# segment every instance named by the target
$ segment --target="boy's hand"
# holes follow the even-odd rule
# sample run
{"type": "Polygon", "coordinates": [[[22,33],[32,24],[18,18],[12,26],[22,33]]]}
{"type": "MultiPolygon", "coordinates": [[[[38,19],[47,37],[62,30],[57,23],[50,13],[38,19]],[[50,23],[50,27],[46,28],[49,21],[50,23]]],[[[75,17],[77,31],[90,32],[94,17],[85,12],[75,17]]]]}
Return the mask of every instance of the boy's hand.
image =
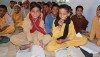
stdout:
{"type": "Polygon", "coordinates": [[[42,47],[45,47],[43,45],[43,41],[41,40],[38,42],[41,44],[38,44],[42,47]]]}
{"type": "Polygon", "coordinates": [[[2,28],[1,31],[1,32],[7,29],[9,26],[6,26],[2,28]]]}
{"type": "Polygon", "coordinates": [[[70,41],[67,39],[60,39],[56,41],[58,44],[61,44],[67,41],[70,41]]]}
{"type": "Polygon", "coordinates": [[[61,27],[62,26],[64,22],[64,20],[59,20],[58,23],[61,27]]]}

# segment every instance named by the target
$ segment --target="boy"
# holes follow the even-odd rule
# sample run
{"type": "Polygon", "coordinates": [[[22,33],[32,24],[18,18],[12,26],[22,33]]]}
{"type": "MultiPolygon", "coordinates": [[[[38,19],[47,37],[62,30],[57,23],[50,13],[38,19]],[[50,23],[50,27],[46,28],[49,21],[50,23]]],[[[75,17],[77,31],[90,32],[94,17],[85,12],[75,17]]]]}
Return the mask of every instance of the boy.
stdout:
{"type": "Polygon", "coordinates": [[[6,14],[7,12],[7,7],[4,5],[0,5],[0,43],[8,42],[8,38],[5,36],[1,36],[3,35],[13,33],[15,29],[14,26],[14,24],[12,20],[8,14],[6,14]],[[5,40],[6,40],[6,41],[5,42],[5,40]]]}
{"type": "Polygon", "coordinates": [[[89,40],[93,40],[96,35],[97,41],[97,43],[96,44],[100,46],[100,4],[97,8],[96,15],[93,20],[91,29],[90,33],[90,37],[89,40]]]}
{"type": "Polygon", "coordinates": [[[8,13],[11,17],[13,10],[13,8],[16,3],[15,1],[10,1],[9,5],[10,5],[7,9],[8,11],[8,13]]]}
{"type": "Polygon", "coordinates": [[[14,5],[14,10],[12,14],[12,18],[14,22],[14,27],[15,25],[16,30],[18,30],[18,31],[22,29],[23,16],[21,10],[21,6],[17,4],[14,5]]]}
{"type": "Polygon", "coordinates": [[[29,8],[30,2],[27,0],[22,0],[23,9],[22,7],[23,18],[25,18],[29,12],[30,11],[29,8]]]}
{"type": "Polygon", "coordinates": [[[49,34],[51,34],[52,24],[54,19],[56,19],[58,12],[58,8],[60,7],[56,4],[55,4],[53,5],[52,5],[51,9],[51,13],[46,16],[45,20],[45,24],[46,32],[49,34]]]}
{"type": "Polygon", "coordinates": [[[87,29],[88,22],[84,16],[82,15],[83,11],[83,7],[81,6],[77,6],[76,9],[76,14],[73,16],[71,18],[73,22],[76,33],[80,32],[81,33],[85,33],[86,31],[86,27],[87,29]]]}

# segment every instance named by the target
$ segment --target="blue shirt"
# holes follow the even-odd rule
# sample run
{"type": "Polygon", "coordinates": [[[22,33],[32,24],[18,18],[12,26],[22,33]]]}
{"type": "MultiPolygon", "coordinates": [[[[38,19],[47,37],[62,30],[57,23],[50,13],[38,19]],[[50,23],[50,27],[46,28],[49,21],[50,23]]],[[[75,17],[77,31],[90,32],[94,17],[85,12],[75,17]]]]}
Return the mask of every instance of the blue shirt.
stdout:
{"type": "Polygon", "coordinates": [[[54,19],[52,16],[52,13],[51,13],[47,15],[45,19],[45,28],[47,33],[50,33],[52,28],[52,24],[54,19]]]}

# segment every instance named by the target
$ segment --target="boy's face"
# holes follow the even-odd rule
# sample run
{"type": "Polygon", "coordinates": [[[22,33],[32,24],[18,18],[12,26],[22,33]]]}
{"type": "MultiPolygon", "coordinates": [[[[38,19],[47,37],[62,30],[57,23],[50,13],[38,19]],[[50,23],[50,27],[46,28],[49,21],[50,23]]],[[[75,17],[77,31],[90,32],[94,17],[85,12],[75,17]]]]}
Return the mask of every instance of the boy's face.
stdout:
{"type": "Polygon", "coordinates": [[[59,10],[59,15],[60,19],[65,20],[66,20],[67,17],[71,15],[70,14],[66,9],[62,8],[60,9],[59,10]]]}
{"type": "Polygon", "coordinates": [[[22,9],[18,6],[15,6],[14,9],[15,13],[20,13],[18,12],[22,9]]]}
{"type": "Polygon", "coordinates": [[[100,19],[100,5],[97,9],[96,14],[100,19]]]}
{"type": "Polygon", "coordinates": [[[39,8],[38,7],[34,7],[31,11],[32,12],[30,12],[33,18],[36,19],[40,16],[41,13],[39,8]]]}
{"type": "Polygon", "coordinates": [[[44,10],[48,10],[50,8],[46,5],[44,5],[43,8],[44,10]]]}
{"type": "Polygon", "coordinates": [[[6,10],[4,8],[0,8],[0,15],[1,19],[6,13],[6,10]]]}
{"type": "Polygon", "coordinates": [[[24,8],[28,9],[29,7],[29,2],[24,2],[23,5],[24,8]]]}
{"type": "Polygon", "coordinates": [[[79,7],[76,11],[76,14],[79,16],[81,16],[83,12],[84,11],[80,8],[79,7]]]}
{"type": "Polygon", "coordinates": [[[10,5],[11,8],[13,8],[15,4],[15,2],[11,2],[10,5]]]}
{"type": "Polygon", "coordinates": [[[53,7],[51,11],[52,11],[52,14],[57,14],[58,12],[58,7],[53,7]]]}

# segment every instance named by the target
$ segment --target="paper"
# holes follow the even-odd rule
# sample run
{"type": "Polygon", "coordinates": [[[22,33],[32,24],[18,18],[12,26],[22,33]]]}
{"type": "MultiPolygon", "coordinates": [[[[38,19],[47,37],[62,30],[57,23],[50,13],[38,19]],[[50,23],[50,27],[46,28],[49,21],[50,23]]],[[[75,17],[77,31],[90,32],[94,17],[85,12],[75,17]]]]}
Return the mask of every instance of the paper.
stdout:
{"type": "Polygon", "coordinates": [[[70,47],[68,48],[62,48],[55,51],[55,53],[56,57],[85,57],[83,53],[81,52],[80,48],[70,47]]]}
{"type": "Polygon", "coordinates": [[[55,51],[55,57],[73,57],[68,53],[67,48],[62,48],[55,51]]]}
{"type": "Polygon", "coordinates": [[[45,53],[43,48],[41,46],[35,45],[32,47],[31,54],[33,55],[30,57],[45,57],[45,53]]]}
{"type": "Polygon", "coordinates": [[[100,47],[95,44],[91,42],[89,42],[85,45],[79,47],[81,48],[88,52],[89,53],[95,54],[100,52],[100,47]]]}
{"type": "Polygon", "coordinates": [[[81,50],[80,49],[80,48],[73,47],[69,47],[68,50],[68,51],[71,55],[73,57],[85,57],[81,50]]]}
{"type": "Polygon", "coordinates": [[[18,52],[17,50],[16,57],[31,57],[31,52],[28,50],[19,50],[18,52]]]}
{"type": "Polygon", "coordinates": [[[76,36],[77,37],[81,38],[83,36],[79,33],[77,33],[76,36]]]}

